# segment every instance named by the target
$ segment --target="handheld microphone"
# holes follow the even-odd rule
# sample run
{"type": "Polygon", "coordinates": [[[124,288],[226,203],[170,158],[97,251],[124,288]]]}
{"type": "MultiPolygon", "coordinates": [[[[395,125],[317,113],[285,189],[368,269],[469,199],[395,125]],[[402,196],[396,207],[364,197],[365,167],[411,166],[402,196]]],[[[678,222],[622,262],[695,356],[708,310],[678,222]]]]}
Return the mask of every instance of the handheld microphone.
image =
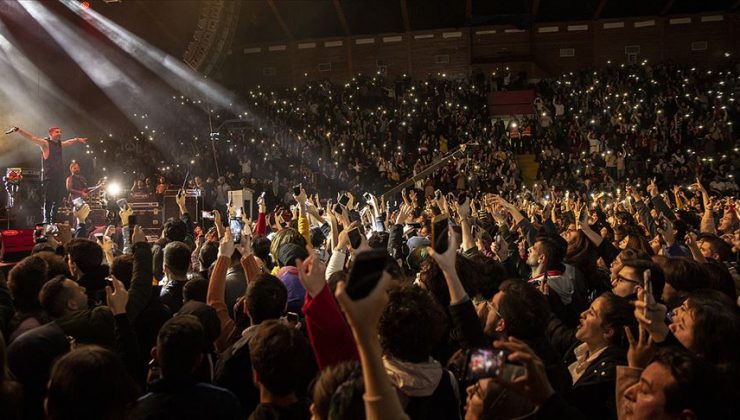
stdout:
{"type": "Polygon", "coordinates": [[[20,129],[17,127],[12,127],[10,128],[3,133],[6,135],[8,135],[13,133],[14,132],[18,131],[20,129]]]}

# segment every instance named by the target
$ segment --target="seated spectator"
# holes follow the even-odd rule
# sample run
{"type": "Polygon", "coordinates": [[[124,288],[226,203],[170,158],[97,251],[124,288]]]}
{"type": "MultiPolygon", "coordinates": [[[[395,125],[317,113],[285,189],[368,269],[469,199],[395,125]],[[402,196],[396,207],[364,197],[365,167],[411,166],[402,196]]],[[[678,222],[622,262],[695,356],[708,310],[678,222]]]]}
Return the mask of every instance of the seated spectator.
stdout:
{"type": "Polygon", "coordinates": [[[736,402],[730,403],[731,394],[722,389],[726,384],[716,374],[711,365],[687,352],[669,347],[659,352],[653,361],[643,370],[624,367],[619,367],[617,395],[621,419],[670,418],[725,419],[731,418],[730,409],[737,406],[736,402]]]}
{"type": "Polygon", "coordinates": [[[150,384],[149,391],[132,406],[131,417],[142,419],[168,419],[172,418],[195,419],[209,418],[214,419],[243,419],[242,410],[236,397],[229,391],[206,383],[198,382],[193,376],[204,359],[205,335],[202,325],[193,315],[183,315],[170,319],[161,327],[157,340],[157,347],[152,351],[157,364],[161,370],[161,378],[150,384]]]}
{"type": "Polygon", "coordinates": [[[633,315],[633,308],[626,299],[607,292],[596,299],[588,310],[581,314],[581,322],[575,333],[575,337],[578,341],[566,359],[573,382],[573,388],[566,396],[567,400],[589,418],[616,418],[616,407],[614,399],[614,393],[617,365],[626,363],[627,342],[623,328],[637,325],[633,315]]]}
{"type": "Polygon", "coordinates": [[[553,311],[566,325],[573,326],[577,323],[577,316],[586,306],[586,289],[580,274],[575,267],[563,263],[566,254],[567,242],[559,236],[551,235],[549,236],[538,236],[533,245],[529,248],[526,263],[532,270],[531,277],[527,282],[538,287],[545,283],[550,291],[548,297],[553,311]]]}
{"type": "Polygon", "coordinates": [[[678,307],[685,299],[688,293],[700,289],[705,288],[709,286],[707,272],[701,264],[687,257],[677,257],[675,258],[669,258],[662,266],[664,275],[665,283],[661,296],[661,300],[671,309],[678,307]]]}
{"type": "Polygon", "coordinates": [[[649,276],[652,288],[652,291],[655,296],[662,296],[664,286],[663,271],[649,260],[633,259],[621,260],[621,268],[612,281],[612,292],[616,295],[632,301],[636,299],[639,291],[644,290],[645,286],[645,272],[649,270],[649,276]]]}

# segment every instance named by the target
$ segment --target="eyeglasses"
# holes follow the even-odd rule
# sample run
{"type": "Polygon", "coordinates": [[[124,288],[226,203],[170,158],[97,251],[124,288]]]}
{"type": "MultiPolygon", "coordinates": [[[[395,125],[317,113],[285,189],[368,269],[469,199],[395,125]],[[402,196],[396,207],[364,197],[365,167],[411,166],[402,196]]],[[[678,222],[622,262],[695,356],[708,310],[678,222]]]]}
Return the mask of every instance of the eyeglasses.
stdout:
{"type": "Polygon", "coordinates": [[[503,318],[502,316],[497,309],[493,304],[492,301],[486,301],[486,305],[489,310],[494,312],[499,318],[503,318]]]}
{"type": "Polygon", "coordinates": [[[641,283],[641,282],[627,278],[619,274],[617,274],[616,277],[619,282],[626,282],[635,284],[640,285],[641,283]]]}

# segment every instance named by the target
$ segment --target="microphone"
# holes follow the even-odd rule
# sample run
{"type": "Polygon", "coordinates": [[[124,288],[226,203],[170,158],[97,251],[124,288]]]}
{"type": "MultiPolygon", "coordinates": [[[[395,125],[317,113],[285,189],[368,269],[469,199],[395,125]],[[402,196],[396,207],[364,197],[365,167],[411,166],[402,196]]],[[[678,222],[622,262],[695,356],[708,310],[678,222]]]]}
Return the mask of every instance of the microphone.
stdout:
{"type": "Polygon", "coordinates": [[[6,135],[8,135],[13,133],[14,132],[18,131],[20,129],[17,127],[12,127],[10,128],[3,133],[6,135]]]}

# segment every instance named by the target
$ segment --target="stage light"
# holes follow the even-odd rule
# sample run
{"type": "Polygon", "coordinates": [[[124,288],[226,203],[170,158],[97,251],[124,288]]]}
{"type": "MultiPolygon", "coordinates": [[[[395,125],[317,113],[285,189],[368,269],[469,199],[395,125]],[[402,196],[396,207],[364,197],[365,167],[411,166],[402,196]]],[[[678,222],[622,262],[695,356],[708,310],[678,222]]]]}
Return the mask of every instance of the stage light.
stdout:
{"type": "Polygon", "coordinates": [[[90,7],[90,3],[88,1],[84,1],[80,3],[80,5],[82,8],[83,9],[89,9],[90,7]]]}
{"type": "Polygon", "coordinates": [[[119,195],[121,193],[122,189],[120,185],[116,182],[112,182],[107,185],[106,189],[106,193],[110,196],[115,197],[119,195]]]}

